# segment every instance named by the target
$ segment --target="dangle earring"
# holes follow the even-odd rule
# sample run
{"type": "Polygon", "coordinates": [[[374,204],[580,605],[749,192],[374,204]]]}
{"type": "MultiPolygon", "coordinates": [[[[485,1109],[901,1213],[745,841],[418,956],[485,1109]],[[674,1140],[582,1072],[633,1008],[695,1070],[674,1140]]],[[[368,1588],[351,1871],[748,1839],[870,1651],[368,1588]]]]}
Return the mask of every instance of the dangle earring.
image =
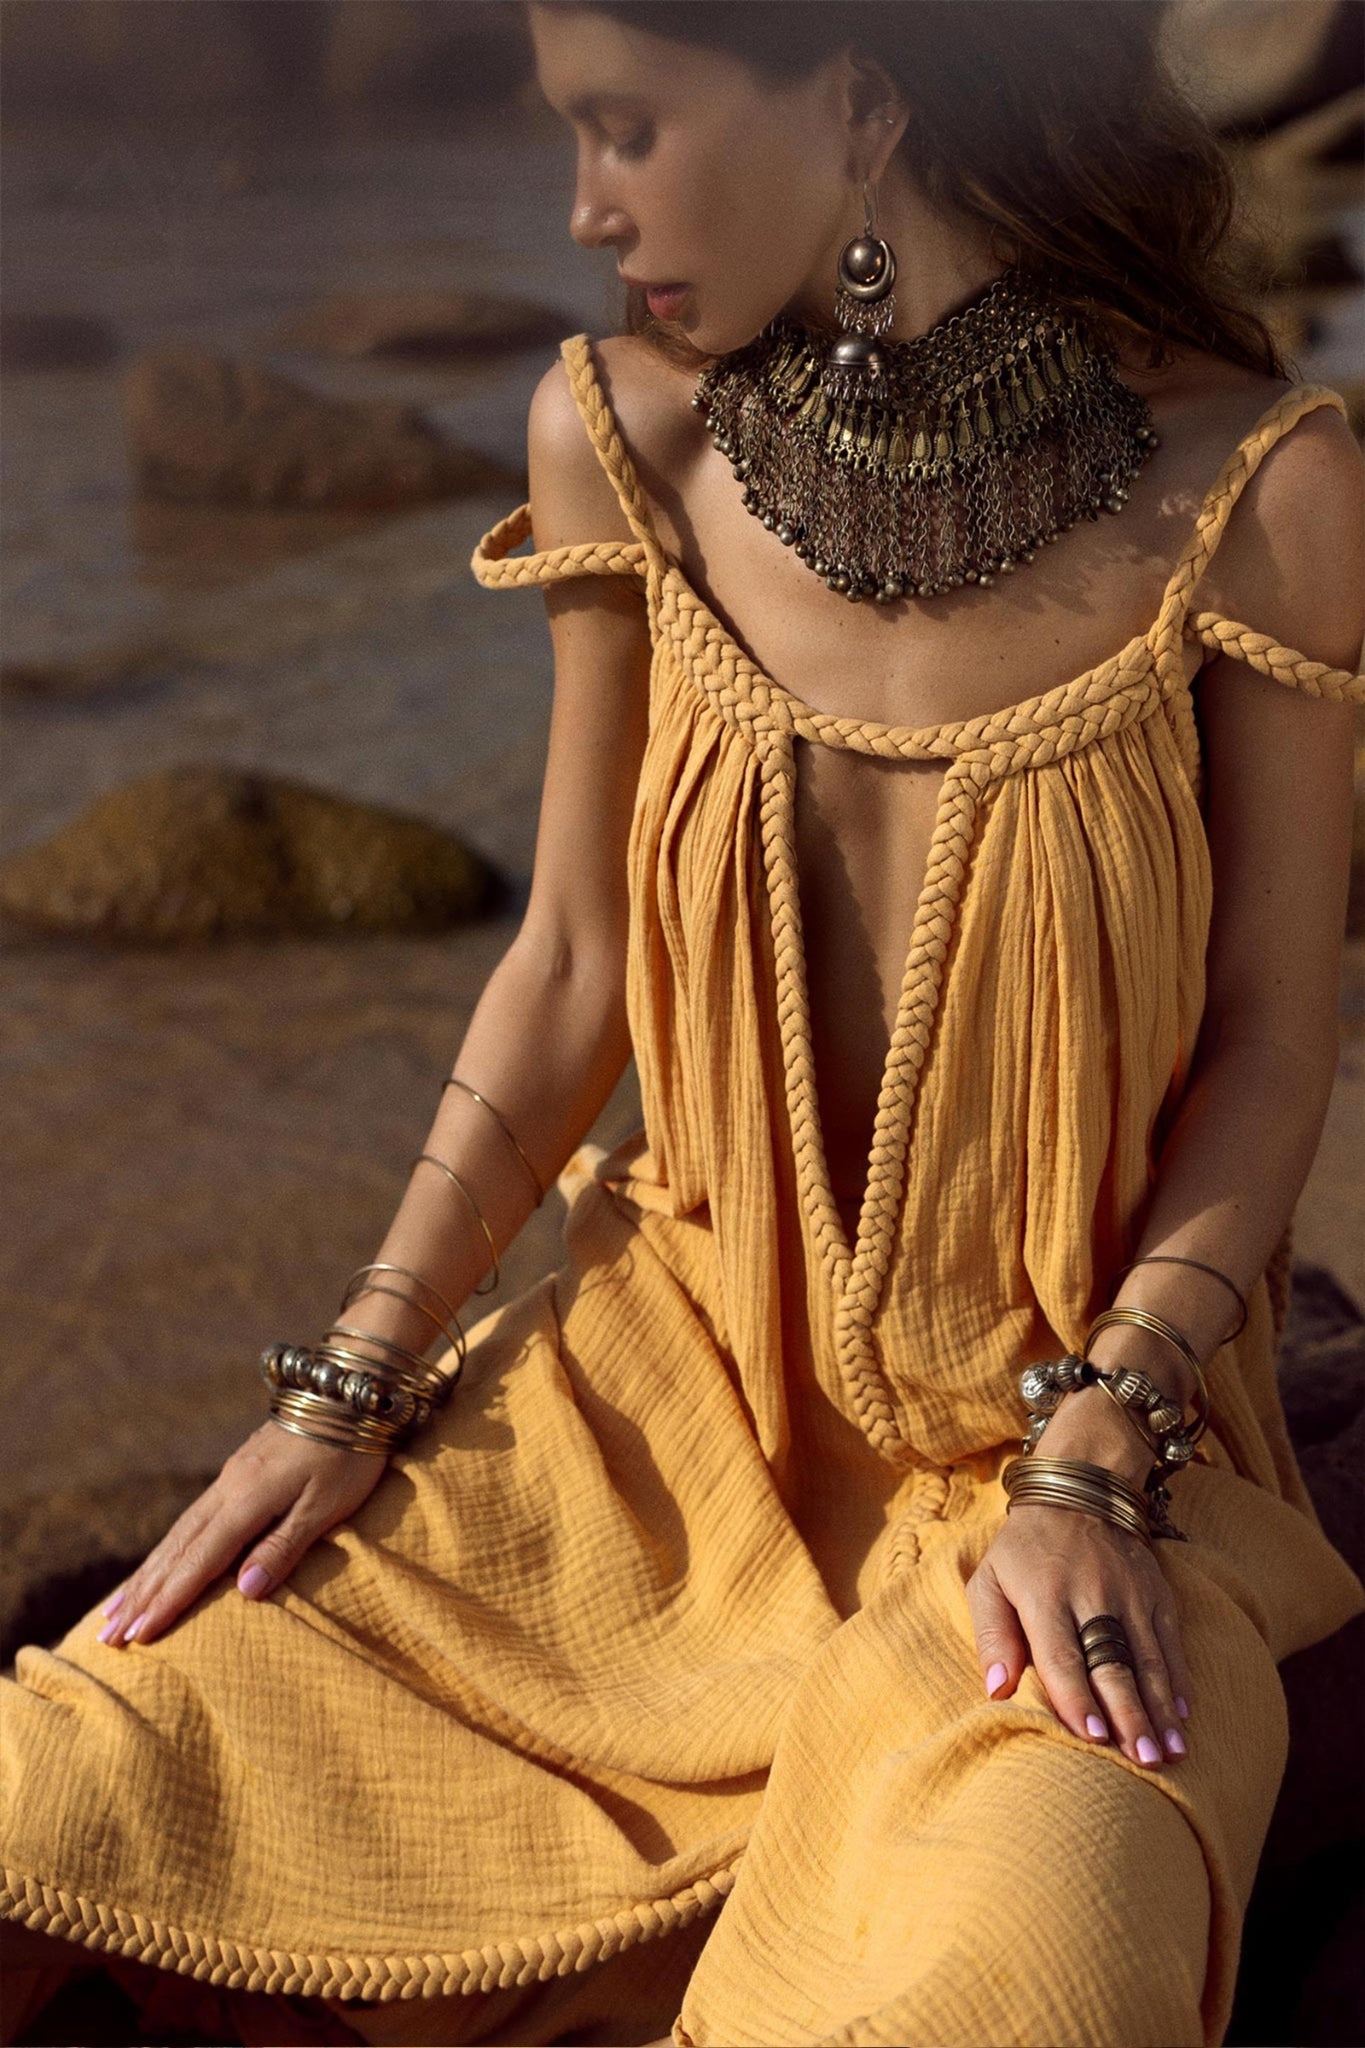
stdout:
{"type": "Polygon", "coordinates": [[[869,382],[881,387],[887,368],[875,341],[889,330],[894,312],[895,255],[889,244],[875,233],[875,181],[863,180],[865,232],[845,244],[838,259],[835,304],[836,316],[845,333],[831,347],[820,382],[831,406],[868,395],[869,382]]]}

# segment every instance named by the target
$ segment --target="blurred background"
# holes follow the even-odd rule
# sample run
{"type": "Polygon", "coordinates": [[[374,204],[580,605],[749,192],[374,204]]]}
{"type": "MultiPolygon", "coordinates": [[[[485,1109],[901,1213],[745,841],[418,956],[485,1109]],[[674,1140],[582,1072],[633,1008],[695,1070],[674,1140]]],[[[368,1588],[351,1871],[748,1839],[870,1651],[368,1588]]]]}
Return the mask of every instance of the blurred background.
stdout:
{"type": "MultiPolygon", "coordinates": [[[[517,929],[529,881],[553,678],[542,604],[483,592],[467,570],[476,538],[523,499],[526,405],[565,335],[615,331],[625,306],[611,255],[571,243],[572,141],[538,99],[517,8],[500,0],[3,0],[0,286],[0,723],[0,1005],[7,1224],[0,1251],[5,1344],[0,1376],[0,1659],[55,1637],[152,1545],[266,1411],[254,1361],[265,1342],[324,1329],[350,1271],[375,1255],[485,979],[517,929]]],[[[1272,250],[1262,304],[1303,378],[1334,385],[1365,433],[1365,10],[1358,0],[1172,0],[1163,27],[1172,60],[1218,122],[1272,250]]],[[[1295,1292],[1282,1383],[1303,1466],[1333,1537],[1362,1569],[1360,1461],[1365,1437],[1365,847],[1356,846],[1337,1091],[1296,1225],[1295,1292]]],[[[1311,1740],[1313,1712],[1354,1719],[1342,1643],[1291,1688],[1297,1743],[1256,1909],[1275,1916],[1276,1941],[1250,1944],[1235,2041],[1360,2039],[1352,1956],[1365,1949],[1357,1878],[1361,1759],[1311,1740]]],[[[506,1257],[495,1305],[559,1262],[563,1200],[553,1192],[506,1257]]],[[[639,1120],[633,1066],[591,1135],[611,1146],[639,1120]]]]}

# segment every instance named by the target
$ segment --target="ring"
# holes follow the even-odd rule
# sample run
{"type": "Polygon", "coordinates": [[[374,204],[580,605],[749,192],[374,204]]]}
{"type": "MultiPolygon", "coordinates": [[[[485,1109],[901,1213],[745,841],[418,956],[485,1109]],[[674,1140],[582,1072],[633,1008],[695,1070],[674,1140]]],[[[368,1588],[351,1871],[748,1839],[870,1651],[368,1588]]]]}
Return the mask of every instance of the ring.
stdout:
{"type": "Polygon", "coordinates": [[[1109,1664],[1120,1664],[1131,1671],[1135,1669],[1135,1660],[1121,1619],[1113,1614],[1101,1614],[1092,1617],[1078,1627],[1077,1634],[1084,1656],[1087,1673],[1109,1664]]]}

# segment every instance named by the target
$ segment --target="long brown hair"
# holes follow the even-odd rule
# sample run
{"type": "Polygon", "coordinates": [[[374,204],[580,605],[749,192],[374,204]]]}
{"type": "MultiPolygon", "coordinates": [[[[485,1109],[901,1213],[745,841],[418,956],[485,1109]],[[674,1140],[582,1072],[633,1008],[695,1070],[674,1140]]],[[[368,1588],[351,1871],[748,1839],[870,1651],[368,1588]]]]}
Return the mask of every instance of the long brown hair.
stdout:
{"type": "MultiPolygon", "coordinates": [[[[1208,119],[1166,64],[1160,32],[1168,0],[539,0],[539,4],[588,8],[666,37],[736,54],[766,81],[799,79],[846,45],[881,63],[904,95],[911,116],[897,149],[931,206],[985,224],[1001,265],[1014,262],[1117,342],[1147,340],[1147,368],[1164,367],[1180,345],[1282,380],[1292,374],[1253,300],[1271,268],[1265,234],[1242,212],[1231,159],[1208,119]]],[[[642,335],[674,363],[697,370],[713,359],[650,314],[641,287],[627,287],[625,332],[642,335]]]]}

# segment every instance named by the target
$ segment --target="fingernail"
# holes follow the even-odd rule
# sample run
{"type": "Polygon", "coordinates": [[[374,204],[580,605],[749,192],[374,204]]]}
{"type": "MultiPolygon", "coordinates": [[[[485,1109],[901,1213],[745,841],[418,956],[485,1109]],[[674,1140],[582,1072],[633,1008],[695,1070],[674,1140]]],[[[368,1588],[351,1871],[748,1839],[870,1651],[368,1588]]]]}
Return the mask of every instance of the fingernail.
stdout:
{"type": "Polygon", "coordinates": [[[993,1697],[1000,1688],[1006,1683],[1008,1676],[1007,1666],[1002,1662],[995,1662],[989,1667],[986,1677],[986,1689],[988,1696],[993,1697]]]}
{"type": "Polygon", "coordinates": [[[110,1619],[99,1631],[97,1639],[101,1642],[107,1641],[117,1626],[116,1619],[110,1619]]]}
{"type": "Polygon", "coordinates": [[[1097,1740],[1107,1739],[1108,1731],[1107,1726],[1102,1718],[1092,1713],[1086,1716],[1086,1729],[1090,1736],[1097,1740]]]}
{"type": "Polygon", "coordinates": [[[1167,1749],[1171,1754],[1183,1756],[1187,1754],[1187,1746],[1179,1731],[1173,1728],[1165,1730],[1164,1737],[1167,1749]]]}
{"type": "Polygon", "coordinates": [[[1183,1696],[1175,1696],[1174,1703],[1177,1712],[1183,1720],[1189,1718],[1190,1710],[1187,1702],[1183,1696]]]}
{"type": "Polygon", "coordinates": [[[1145,1764],[1155,1764],[1161,1762],[1161,1752],[1154,1740],[1145,1734],[1138,1738],[1136,1747],[1139,1760],[1145,1764]]]}
{"type": "Polygon", "coordinates": [[[107,1616],[114,1615],[123,1602],[126,1596],[127,1588],[122,1588],[115,1594],[103,1608],[102,1612],[107,1616]]]}
{"type": "Polygon", "coordinates": [[[258,1565],[252,1565],[242,1572],[238,1581],[239,1590],[248,1597],[253,1597],[265,1590],[269,1583],[269,1573],[258,1565]]]}
{"type": "Polygon", "coordinates": [[[126,1641],[136,1636],[139,1632],[142,1624],[146,1618],[147,1611],[139,1614],[128,1627],[125,1632],[124,1640],[126,1641]]]}

